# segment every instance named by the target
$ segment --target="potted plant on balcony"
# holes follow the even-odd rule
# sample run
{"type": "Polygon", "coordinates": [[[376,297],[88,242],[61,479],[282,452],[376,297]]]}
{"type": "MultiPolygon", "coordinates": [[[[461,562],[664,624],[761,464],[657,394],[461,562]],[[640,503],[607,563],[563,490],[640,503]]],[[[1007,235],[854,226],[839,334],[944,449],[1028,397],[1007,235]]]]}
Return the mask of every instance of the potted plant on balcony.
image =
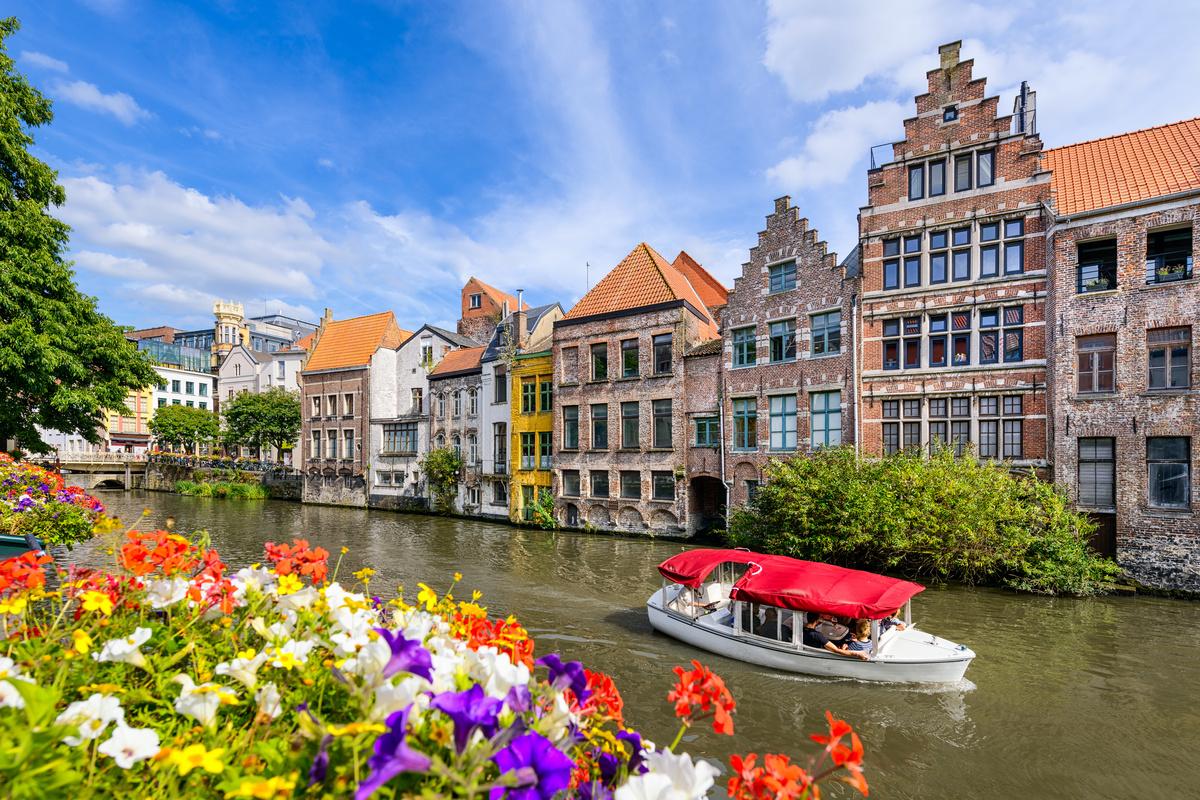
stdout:
{"type": "Polygon", "coordinates": [[[1108,289],[1110,282],[1108,278],[1098,277],[1085,282],[1084,286],[1086,291],[1091,292],[1102,291],[1108,289]]]}
{"type": "Polygon", "coordinates": [[[1165,266],[1158,268],[1157,273],[1159,282],[1182,280],[1185,276],[1185,263],[1179,263],[1177,264],[1165,266]]]}

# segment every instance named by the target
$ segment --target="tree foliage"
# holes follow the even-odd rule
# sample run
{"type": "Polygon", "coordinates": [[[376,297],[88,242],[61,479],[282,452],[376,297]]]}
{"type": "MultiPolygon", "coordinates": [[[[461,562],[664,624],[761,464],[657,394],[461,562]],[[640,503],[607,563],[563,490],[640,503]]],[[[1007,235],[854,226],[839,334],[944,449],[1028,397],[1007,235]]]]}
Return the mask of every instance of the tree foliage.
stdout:
{"type": "Polygon", "coordinates": [[[149,423],[149,429],[158,444],[173,447],[182,447],[190,452],[197,443],[211,442],[216,439],[220,432],[219,422],[216,414],[209,410],[173,404],[156,409],[149,423]]]}
{"type": "Polygon", "coordinates": [[[35,426],[77,434],[93,443],[101,440],[96,428],[103,424],[105,409],[120,407],[131,390],[153,385],[159,380],[149,361],[96,306],[96,300],[78,291],[71,262],[64,259],[70,228],[49,213],[49,208],[65,202],[65,192],[57,182],[57,173],[28,152],[34,142],[31,129],[52,121],[51,103],[18,72],[6,49],[5,40],[19,29],[19,22],[11,17],[0,21],[0,194],[0,440],[13,437],[24,449],[46,453],[50,448],[41,441],[35,426]]]}
{"type": "Polygon", "coordinates": [[[420,463],[421,469],[426,476],[431,490],[434,494],[435,508],[442,513],[452,513],[454,509],[454,501],[457,494],[458,477],[465,464],[460,453],[451,448],[442,447],[429,450],[420,463]]]}
{"type": "Polygon", "coordinates": [[[881,459],[860,459],[851,448],[837,448],[769,465],[765,481],[748,507],[730,510],[728,537],[733,544],[767,552],[861,568],[999,584],[1038,593],[1087,595],[1101,592],[1117,571],[1115,565],[1094,554],[1087,543],[1095,528],[1085,515],[1074,511],[1063,493],[1047,483],[1011,472],[1004,464],[967,457],[956,459],[948,448],[927,456],[920,452],[903,452],[881,459]]]}
{"type": "Polygon", "coordinates": [[[266,446],[273,446],[282,451],[294,446],[301,428],[301,403],[298,393],[279,387],[273,387],[262,393],[240,392],[225,404],[222,414],[226,426],[225,441],[232,444],[254,447],[261,454],[266,446]]]}

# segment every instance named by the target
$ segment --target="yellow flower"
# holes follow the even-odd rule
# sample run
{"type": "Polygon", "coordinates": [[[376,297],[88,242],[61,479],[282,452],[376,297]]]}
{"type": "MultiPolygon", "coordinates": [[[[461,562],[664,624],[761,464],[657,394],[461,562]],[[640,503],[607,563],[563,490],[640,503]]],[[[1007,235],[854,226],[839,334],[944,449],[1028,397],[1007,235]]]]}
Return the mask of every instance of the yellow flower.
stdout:
{"type": "Polygon", "coordinates": [[[387,730],[383,725],[377,724],[371,724],[356,722],[352,722],[344,726],[340,726],[328,725],[328,733],[334,736],[354,736],[364,732],[372,732],[383,733],[387,730]]]}
{"type": "Polygon", "coordinates": [[[462,580],[462,574],[458,572],[454,573],[454,578],[455,582],[458,582],[462,580]]]}
{"type": "Polygon", "coordinates": [[[271,800],[278,797],[288,797],[295,786],[295,781],[289,780],[281,776],[276,776],[266,780],[258,781],[251,781],[243,780],[238,789],[225,793],[224,798],[245,797],[259,798],[261,800],[271,800]]]}
{"type": "Polygon", "coordinates": [[[93,590],[83,592],[80,596],[84,611],[94,611],[99,610],[106,616],[111,615],[113,608],[113,602],[111,597],[104,592],[93,590]]]}
{"type": "Polygon", "coordinates": [[[87,653],[92,644],[92,639],[87,633],[81,630],[76,630],[72,632],[73,646],[79,653],[83,654],[87,653]]]}
{"type": "Polygon", "coordinates": [[[473,603],[461,602],[459,605],[461,612],[466,616],[481,618],[486,618],[486,608],[473,603]]]}
{"type": "Polygon", "coordinates": [[[196,695],[212,693],[217,695],[222,705],[236,705],[240,703],[235,693],[229,687],[221,686],[198,686],[186,693],[196,695]]]}
{"type": "Polygon", "coordinates": [[[294,667],[302,667],[304,663],[297,659],[293,653],[289,652],[277,652],[275,658],[279,663],[279,668],[284,668],[290,671],[294,667]]]}
{"type": "Polygon", "coordinates": [[[125,690],[119,685],[108,683],[101,683],[97,684],[91,684],[80,687],[78,691],[82,694],[87,695],[92,693],[111,694],[123,693],[125,690]]]}
{"type": "Polygon", "coordinates": [[[364,568],[352,574],[359,580],[368,581],[370,577],[377,573],[376,571],[368,567],[364,567],[364,568]]]}
{"type": "Polygon", "coordinates": [[[280,596],[294,593],[300,590],[302,587],[301,581],[293,574],[280,576],[278,583],[277,591],[280,596]]]}
{"type": "Polygon", "coordinates": [[[347,554],[350,550],[346,547],[342,547],[341,549],[341,553],[343,554],[347,554]]]}
{"type": "Polygon", "coordinates": [[[424,603],[427,611],[434,611],[437,605],[437,594],[424,583],[417,584],[421,589],[418,595],[418,603],[424,603]]]}
{"type": "Polygon", "coordinates": [[[176,765],[181,775],[187,775],[191,770],[199,768],[215,774],[223,772],[225,767],[219,757],[225,752],[225,748],[216,748],[210,751],[205,748],[203,744],[193,744],[181,750],[175,750],[170,753],[169,759],[172,764],[176,765]]]}
{"type": "Polygon", "coordinates": [[[0,599],[0,615],[4,613],[18,615],[24,614],[28,601],[27,597],[23,596],[17,596],[5,599],[0,599]]]}
{"type": "Polygon", "coordinates": [[[239,658],[243,658],[249,660],[253,659],[257,654],[254,648],[249,648],[249,649],[237,652],[236,657],[239,658]]]}

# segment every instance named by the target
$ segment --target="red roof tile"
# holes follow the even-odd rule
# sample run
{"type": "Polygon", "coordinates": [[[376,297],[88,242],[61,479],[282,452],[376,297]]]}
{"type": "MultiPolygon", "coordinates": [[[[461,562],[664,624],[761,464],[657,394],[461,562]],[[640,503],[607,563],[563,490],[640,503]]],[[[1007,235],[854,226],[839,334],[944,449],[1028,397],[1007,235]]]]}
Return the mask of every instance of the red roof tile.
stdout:
{"type": "Polygon", "coordinates": [[[321,335],[304,368],[307,371],[363,366],[367,365],[375,351],[381,347],[396,347],[413,334],[399,329],[393,312],[389,311],[340,321],[330,321],[321,335]]]}
{"type": "Polygon", "coordinates": [[[1043,165],[1052,171],[1051,188],[1054,193],[1056,214],[1065,216],[1154,198],[1200,187],[1200,117],[1175,123],[1052,149],[1045,151],[1043,165]]]}
{"type": "Polygon", "coordinates": [[[430,373],[431,377],[449,373],[453,373],[479,367],[481,357],[487,347],[482,346],[478,347],[458,349],[448,352],[430,373]]]}
{"type": "Polygon", "coordinates": [[[281,349],[292,350],[307,350],[311,348],[316,335],[315,332],[281,349]]]}
{"type": "MultiPolygon", "coordinates": [[[[503,302],[508,301],[510,310],[516,310],[517,306],[517,301],[515,297],[484,283],[477,278],[471,277],[468,282],[472,280],[491,297],[497,306],[502,306],[503,302]]],[[[522,310],[527,310],[531,307],[522,300],[522,310]]]]}
{"type": "Polygon", "coordinates": [[[719,338],[719,333],[715,324],[708,315],[705,304],[684,275],[665,261],[663,257],[643,242],[591,289],[562,319],[570,319],[633,309],[675,300],[686,300],[701,314],[706,324],[700,332],[700,339],[719,338]]]}
{"type": "Polygon", "coordinates": [[[706,307],[722,306],[727,304],[728,290],[685,251],[681,251],[672,265],[677,270],[685,275],[704,303],[706,307]]]}

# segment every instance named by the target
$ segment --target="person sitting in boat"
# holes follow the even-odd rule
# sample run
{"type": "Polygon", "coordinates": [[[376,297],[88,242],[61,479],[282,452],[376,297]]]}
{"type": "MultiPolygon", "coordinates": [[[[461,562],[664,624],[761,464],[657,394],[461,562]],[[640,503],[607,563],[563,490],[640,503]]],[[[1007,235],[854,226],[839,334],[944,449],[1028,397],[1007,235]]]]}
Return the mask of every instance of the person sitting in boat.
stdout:
{"type": "Polygon", "coordinates": [[[902,612],[902,608],[896,608],[888,618],[880,620],[880,636],[894,626],[899,632],[905,630],[906,626],[901,620],[900,616],[902,612]]]}
{"type": "Polygon", "coordinates": [[[815,628],[821,617],[818,613],[808,612],[807,620],[803,630],[803,644],[810,647],[827,650],[838,655],[866,660],[870,660],[870,655],[862,651],[855,651],[848,649],[846,645],[838,646],[815,628]]]}
{"type": "Polygon", "coordinates": [[[787,642],[792,642],[793,632],[791,626],[784,624],[782,627],[782,636],[780,636],[780,629],[777,610],[769,607],[766,611],[765,620],[755,631],[756,635],[775,640],[787,642]]]}
{"type": "Polygon", "coordinates": [[[853,632],[846,646],[850,651],[859,651],[870,654],[873,649],[870,633],[870,622],[866,619],[858,619],[854,621],[853,632]]]}

